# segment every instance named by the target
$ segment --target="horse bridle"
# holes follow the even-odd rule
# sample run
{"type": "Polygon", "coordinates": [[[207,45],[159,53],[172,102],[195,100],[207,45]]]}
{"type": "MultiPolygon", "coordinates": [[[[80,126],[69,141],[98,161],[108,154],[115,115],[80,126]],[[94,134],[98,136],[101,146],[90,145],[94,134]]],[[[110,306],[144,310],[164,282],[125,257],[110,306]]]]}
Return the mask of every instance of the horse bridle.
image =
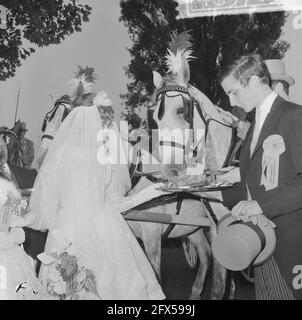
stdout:
{"type": "MultiPolygon", "coordinates": [[[[54,108],[48,112],[45,116],[42,127],[41,131],[44,132],[45,132],[47,124],[47,123],[53,119],[60,105],[62,105],[64,106],[64,110],[61,122],[62,123],[70,112],[72,110],[68,108],[64,105],[59,103],[57,104],[55,104],[54,108]]],[[[46,139],[53,140],[54,138],[54,136],[46,134],[43,134],[41,138],[41,140],[46,139]]]]}
{"type": "MultiPolygon", "coordinates": [[[[178,85],[166,85],[157,90],[156,95],[156,105],[160,99],[160,104],[158,112],[158,117],[160,121],[164,115],[165,109],[165,101],[166,97],[173,97],[181,96],[183,102],[184,112],[183,116],[185,121],[189,123],[190,134],[190,138],[188,143],[195,145],[194,126],[194,108],[207,128],[208,123],[204,115],[199,103],[197,99],[192,96],[186,87],[178,85]],[[178,92],[179,94],[171,96],[166,95],[169,92],[178,92]],[[190,97],[188,99],[182,95],[182,93],[186,94],[190,97]]],[[[170,146],[175,148],[179,148],[185,151],[187,147],[186,145],[172,141],[160,141],[160,147],[166,146],[170,146]]],[[[196,156],[197,152],[197,145],[193,151],[193,155],[196,156]]]]}
{"type": "MultiPolygon", "coordinates": [[[[210,117],[206,112],[202,110],[199,102],[196,98],[192,96],[186,87],[178,85],[165,85],[158,89],[156,93],[156,99],[155,103],[156,105],[160,99],[159,114],[159,120],[163,117],[165,109],[165,101],[166,97],[174,97],[181,96],[183,101],[184,111],[184,120],[189,123],[190,134],[190,138],[188,144],[195,146],[193,153],[193,157],[197,157],[197,145],[195,140],[194,131],[194,110],[196,110],[199,116],[203,122],[205,126],[205,142],[207,140],[209,129],[210,122],[213,121],[222,125],[233,129],[233,127],[218,120],[210,117]],[[179,95],[169,96],[167,95],[167,92],[179,92],[179,95]],[[182,93],[187,94],[190,98],[188,99],[183,96],[182,93]]],[[[173,141],[160,141],[160,146],[170,146],[176,148],[180,148],[185,151],[186,151],[187,146],[183,144],[177,143],[173,141]]],[[[231,154],[231,145],[226,160],[224,166],[226,165],[227,161],[231,154]]]]}
{"type": "MultiPolygon", "coordinates": [[[[157,90],[156,95],[155,104],[157,104],[160,98],[160,104],[159,111],[164,113],[166,93],[169,92],[179,92],[179,95],[174,95],[173,97],[181,96],[183,101],[184,107],[184,118],[186,122],[189,122],[189,128],[193,129],[194,113],[194,107],[197,111],[206,126],[207,122],[204,116],[199,103],[189,92],[185,87],[178,85],[167,85],[157,90]],[[191,98],[189,99],[185,98],[181,93],[187,94],[191,98]]],[[[141,159],[141,153],[142,152],[138,151],[137,157],[135,165],[131,166],[130,174],[131,178],[136,176],[136,172],[142,170],[141,159]],[[137,168],[140,167],[140,170],[137,168]]],[[[186,147],[185,145],[171,141],[160,141],[160,146],[168,145],[176,148],[180,148],[185,151],[186,147]]],[[[146,179],[154,183],[155,183],[161,180],[151,174],[143,173],[146,179]]],[[[142,175],[139,175],[137,180],[135,180],[135,184],[137,184],[142,175]]],[[[194,150],[193,155],[196,154],[196,150],[194,150]]],[[[194,130],[190,130],[191,133],[194,130]]],[[[194,134],[193,137],[194,140],[194,134]]]]}

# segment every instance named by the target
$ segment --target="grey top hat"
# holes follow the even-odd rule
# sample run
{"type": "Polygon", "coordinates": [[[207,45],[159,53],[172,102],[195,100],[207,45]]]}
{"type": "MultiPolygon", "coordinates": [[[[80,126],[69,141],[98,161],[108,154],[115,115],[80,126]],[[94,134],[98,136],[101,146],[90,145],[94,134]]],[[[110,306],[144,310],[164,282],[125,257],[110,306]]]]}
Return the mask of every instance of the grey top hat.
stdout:
{"type": "Polygon", "coordinates": [[[286,81],[291,87],[295,82],[295,80],[290,76],[286,74],[284,61],[283,61],[279,59],[267,59],[269,60],[265,60],[266,65],[267,65],[271,80],[281,80],[286,81]]]}
{"type": "Polygon", "coordinates": [[[276,238],[275,231],[270,222],[264,215],[257,216],[258,223],[255,227],[252,222],[237,221],[232,215],[228,214],[219,221],[218,228],[218,235],[214,240],[212,246],[213,254],[219,263],[226,268],[230,270],[237,271],[244,270],[250,265],[256,266],[262,264],[273,254],[276,244],[276,238]]]}

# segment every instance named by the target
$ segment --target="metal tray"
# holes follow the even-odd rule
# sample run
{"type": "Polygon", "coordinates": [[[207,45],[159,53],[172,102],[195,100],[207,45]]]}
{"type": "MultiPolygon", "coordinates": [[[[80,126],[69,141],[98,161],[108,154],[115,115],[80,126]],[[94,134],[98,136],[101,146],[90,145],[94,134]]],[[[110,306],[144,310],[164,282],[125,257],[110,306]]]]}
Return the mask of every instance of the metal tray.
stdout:
{"type": "Polygon", "coordinates": [[[157,189],[166,192],[200,192],[215,191],[219,191],[224,190],[233,186],[233,184],[229,183],[215,183],[217,184],[212,184],[200,186],[189,186],[175,187],[171,187],[171,188],[166,186],[160,187],[157,189]]]}

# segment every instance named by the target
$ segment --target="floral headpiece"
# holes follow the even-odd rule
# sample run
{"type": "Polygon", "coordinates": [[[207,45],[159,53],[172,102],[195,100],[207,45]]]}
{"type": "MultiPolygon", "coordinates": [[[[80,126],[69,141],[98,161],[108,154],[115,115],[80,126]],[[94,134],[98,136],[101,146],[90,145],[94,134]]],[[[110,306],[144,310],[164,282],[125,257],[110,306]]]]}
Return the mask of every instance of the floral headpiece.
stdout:
{"type": "Polygon", "coordinates": [[[93,100],[93,104],[97,106],[112,106],[113,103],[112,102],[109,98],[106,92],[102,91],[97,94],[93,100]]]}
{"type": "Polygon", "coordinates": [[[102,91],[103,92],[99,92],[93,100],[93,104],[98,107],[101,119],[102,119],[102,123],[103,127],[105,127],[110,128],[114,119],[114,112],[112,108],[113,103],[111,99],[108,96],[106,92],[102,91]]]}

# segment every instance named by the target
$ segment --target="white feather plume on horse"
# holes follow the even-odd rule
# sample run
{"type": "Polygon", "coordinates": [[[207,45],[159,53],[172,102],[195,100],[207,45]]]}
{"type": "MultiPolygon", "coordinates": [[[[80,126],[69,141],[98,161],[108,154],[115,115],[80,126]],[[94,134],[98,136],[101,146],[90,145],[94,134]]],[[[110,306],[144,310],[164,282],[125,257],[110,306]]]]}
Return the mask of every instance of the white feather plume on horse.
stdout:
{"type": "Polygon", "coordinates": [[[168,69],[168,73],[171,73],[179,82],[184,83],[190,78],[190,71],[188,62],[196,57],[192,56],[193,50],[191,49],[192,45],[191,40],[191,35],[187,31],[179,34],[173,33],[171,37],[171,41],[167,50],[166,59],[166,64],[168,69]],[[183,79],[180,77],[185,73],[185,78],[183,79]]]}
{"type": "Polygon", "coordinates": [[[92,92],[92,88],[97,78],[97,76],[95,73],[95,68],[86,66],[85,68],[80,66],[78,66],[78,70],[74,75],[76,76],[69,81],[69,85],[72,91],[72,97],[74,98],[76,95],[77,90],[80,84],[83,86],[83,94],[91,93],[92,92]]]}

